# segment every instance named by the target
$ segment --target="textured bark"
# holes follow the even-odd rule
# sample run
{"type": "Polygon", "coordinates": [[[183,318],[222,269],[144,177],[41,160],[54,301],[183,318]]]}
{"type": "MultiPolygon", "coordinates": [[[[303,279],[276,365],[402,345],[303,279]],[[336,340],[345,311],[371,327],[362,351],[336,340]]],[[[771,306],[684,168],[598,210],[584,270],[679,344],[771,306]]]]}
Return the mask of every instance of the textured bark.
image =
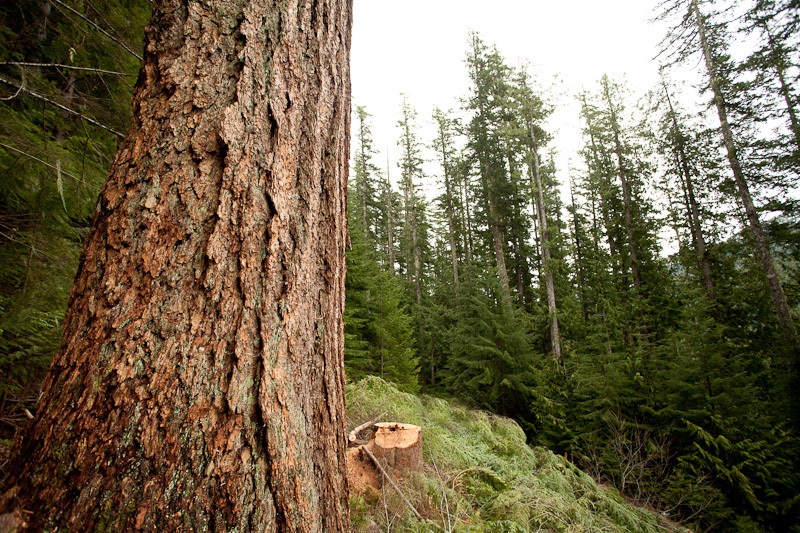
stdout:
{"type": "Polygon", "coordinates": [[[155,0],[153,18],[146,30],[145,58],[134,97],[134,123],[119,151],[101,195],[70,299],[62,347],[45,382],[39,410],[0,493],[0,513],[23,509],[32,529],[191,531],[349,531],[345,458],[343,335],[347,163],[349,154],[349,64],[351,0],[303,1],[246,0],[214,3],[155,0]]]}
{"type": "Polygon", "coordinates": [[[786,345],[796,356],[800,356],[800,339],[793,321],[780,280],[778,276],[766,237],[764,233],[742,169],[727,114],[727,106],[720,85],[719,75],[706,34],[705,22],[699,10],[696,0],[691,0],[691,9],[700,39],[701,50],[703,54],[711,88],[714,96],[714,103],[717,110],[724,142],[730,166],[761,261],[780,328],[786,345]]]}
{"type": "Polygon", "coordinates": [[[423,467],[422,428],[411,424],[389,422],[375,423],[376,430],[372,438],[366,446],[389,472],[395,472],[403,476],[411,471],[421,471],[423,467]]]}
{"type": "Polygon", "coordinates": [[[553,277],[547,220],[545,209],[544,196],[539,163],[537,141],[532,123],[529,126],[533,163],[530,176],[531,186],[536,201],[536,211],[540,229],[542,257],[542,267],[544,271],[546,293],[550,326],[551,345],[554,359],[559,363],[561,359],[561,346],[553,277]]]}

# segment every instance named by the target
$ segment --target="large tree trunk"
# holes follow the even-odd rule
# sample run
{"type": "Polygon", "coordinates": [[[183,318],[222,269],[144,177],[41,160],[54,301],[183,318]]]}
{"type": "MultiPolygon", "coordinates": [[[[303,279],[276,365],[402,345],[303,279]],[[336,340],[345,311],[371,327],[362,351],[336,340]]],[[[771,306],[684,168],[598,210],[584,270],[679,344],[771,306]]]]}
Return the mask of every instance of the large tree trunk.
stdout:
{"type": "Polygon", "coordinates": [[[742,169],[727,114],[727,105],[721,90],[719,75],[706,34],[705,22],[699,10],[696,0],[691,0],[691,7],[700,39],[701,48],[704,58],[718,116],[730,166],[760,258],[778,320],[787,348],[793,352],[796,357],[800,356],[800,340],[790,312],[782,286],[776,270],[766,237],[764,233],[742,169]]]}
{"type": "Polygon", "coordinates": [[[347,163],[349,152],[349,64],[351,0],[305,0],[204,3],[155,0],[153,20],[146,30],[145,58],[134,98],[134,123],[117,156],[101,195],[70,299],[62,348],[53,362],[38,412],[0,491],[0,513],[20,511],[33,529],[88,531],[97,529],[171,531],[348,531],[348,507],[345,462],[343,335],[347,163]]]}

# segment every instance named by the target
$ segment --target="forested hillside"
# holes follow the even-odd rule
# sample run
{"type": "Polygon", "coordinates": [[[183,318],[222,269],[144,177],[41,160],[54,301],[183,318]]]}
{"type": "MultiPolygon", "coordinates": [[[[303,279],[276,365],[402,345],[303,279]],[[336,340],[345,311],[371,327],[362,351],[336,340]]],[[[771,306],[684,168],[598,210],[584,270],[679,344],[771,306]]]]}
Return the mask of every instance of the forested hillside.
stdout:
{"type": "MultiPolygon", "coordinates": [[[[464,37],[468,79],[459,108],[419,113],[411,96],[397,101],[396,165],[387,166],[373,140],[371,111],[353,102],[344,345],[347,382],[377,375],[405,392],[455,398],[468,406],[515,419],[532,445],[547,447],[636,504],[653,509],[696,531],[800,531],[800,344],[797,327],[800,310],[800,128],[798,103],[800,5],[790,0],[664,0],[655,14],[671,26],[657,60],[663,63],[663,80],[646,94],[634,94],[621,79],[605,76],[588,90],[572,95],[580,104],[583,147],[569,170],[557,168],[551,116],[557,101],[527,67],[514,64],[476,32],[464,37]],[[693,68],[703,81],[699,101],[671,78],[671,68],[693,68]]],[[[16,0],[0,5],[0,432],[5,449],[37,409],[42,378],[61,339],[62,323],[81,248],[117,147],[131,123],[130,99],[142,57],[142,29],[151,14],[148,0],[16,0]]]]}
{"type": "Polygon", "coordinates": [[[376,161],[369,110],[356,106],[349,203],[352,247],[348,257],[346,366],[349,380],[376,374],[404,388],[457,396],[470,404],[518,420],[531,441],[565,454],[597,479],[612,484],[635,502],[653,507],[700,530],[787,530],[798,525],[798,348],[796,321],[800,293],[796,97],[792,84],[798,74],[796,5],[754,2],[743,19],[732,22],[723,2],[664,2],[664,18],[679,21],[665,41],[664,63],[694,62],[706,83],[703,113],[687,112],[685,91],[671,82],[669,64],[663,69],[663,82],[646,94],[631,94],[622,81],[604,77],[579,95],[584,146],[566,184],[558,180],[547,119],[555,103],[524,68],[515,67],[477,34],[470,35],[465,65],[471,81],[460,108],[419,117],[409,97],[397,103],[397,169],[376,161]],[[728,45],[746,36],[755,47],[738,63],[728,54],[728,45]],[[435,135],[422,135],[425,121],[435,125],[435,135]],[[435,182],[436,196],[422,194],[435,182]]]}

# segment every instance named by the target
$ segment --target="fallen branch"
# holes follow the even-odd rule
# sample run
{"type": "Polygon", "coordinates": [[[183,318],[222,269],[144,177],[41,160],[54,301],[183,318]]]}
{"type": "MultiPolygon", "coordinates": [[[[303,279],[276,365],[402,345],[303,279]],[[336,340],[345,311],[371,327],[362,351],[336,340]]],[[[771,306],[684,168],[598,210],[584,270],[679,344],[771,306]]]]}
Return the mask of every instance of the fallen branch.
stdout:
{"type": "Polygon", "coordinates": [[[21,86],[18,87],[16,92],[12,95],[7,97],[0,98],[0,100],[4,101],[8,101],[12,100],[18,96],[20,92],[24,90],[26,84],[25,73],[25,69],[21,67],[21,86]]]}
{"type": "Polygon", "coordinates": [[[367,443],[369,439],[365,441],[362,439],[358,439],[358,434],[367,429],[375,425],[377,421],[384,417],[388,412],[388,411],[379,415],[374,419],[368,422],[366,422],[358,426],[351,431],[348,436],[348,446],[353,447],[359,446],[367,443]]]}
{"type": "Polygon", "coordinates": [[[392,479],[380,463],[379,461],[365,446],[361,445],[359,448],[366,453],[384,477],[401,497],[416,517],[416,518],[429,524],[439,529],[442,529],[436,524],[425,520],[419,513],[410,501],[392,479]]]}

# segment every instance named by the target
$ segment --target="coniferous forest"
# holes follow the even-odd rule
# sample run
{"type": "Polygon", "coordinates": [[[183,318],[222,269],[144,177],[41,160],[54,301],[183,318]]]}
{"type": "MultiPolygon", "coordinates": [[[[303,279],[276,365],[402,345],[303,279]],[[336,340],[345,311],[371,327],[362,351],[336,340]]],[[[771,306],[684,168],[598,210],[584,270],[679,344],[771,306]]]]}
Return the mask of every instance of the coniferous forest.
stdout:
{"type": "MultiPolygon", "coordinates": [[[[662,81],[644,94],[634,94],[622,79],[606,76],[578,95],[583,145],[572,169],[558,169],[551,116],[557,103],[528,67],[516,65],[476,31],[464,37],[464,68],[470,79],[457,107],[421,115],[408,95],[396,102],[396,165],[387,166],[373,138],[371,110],[352,102],[344,322],[344,363],[347,383],[377,375],[406,393],[436,396],[515,420],[531,445],[547,447],[638,506],[650,508],[694,531],[800,531],[800,230],[800,97],[800,5],[792,0],[663,0],[654,16],[671,27],[661,43],[662,81]],[[698,100],[670,75],[677,68],[690,68],[701,81],[698,100]]],[[[144,45],[144,29],[158,0],[16,0],[0,5],[0,425],[2,471],[10,467],[9,448],[39,408],[43,379],[62,342],[67,304],[81,299],[71,288],[93,220],[104,218],[98,197],[132,121],[131,96],[155,74],[139,74],[140,64],[157,53],[144,45]]],[[[194,153],[198,177],[214,164],[199,162],[215,142],[198,134],[178,150],[194,153]]],[[[290,122],[291,98],[285,110],[269,110],[276,139],[290,122]]],[[[237,347],[231,383],[254,383],[237,347]]],[[[124,208],[152,210],[165,201],[143,193],[124,208]]],[[[258,319],[265,345],[283,346],[270,321],[258,319]]],[[[291,230],[293,242],[305,242],[313,217],[304,211],[300,229],[291,230]]],[[[267,195],[266,213],[294,209],[267,195]]],[[[241,226],[270,236],[285,230],[252,223],[241,226]]],[[[211,105],[215,98],[199,95],[185,113],[211,105]]],[[[240,406],[229,399],[232,412],[250,414],[245,392],[240,406]]],[[[117,251],[129,245],[110,237],[106,246],[117,251]]],[[[153,239],[171,239],[169,230],[151,231],[153,239]]],[[[231,249],[250,250],[246,234],[231,249]]],[[[281,270],[257,255],[271,274],[281,270]]],[[[133,318],[113,322],[121,332],[133,318]]],[[[195,230],[174,241],[181,247],[195,230]]],[[[133,230],[150,235],[144,222],[133,230]]],[[[167,85],[167,96],[183,90],[167,85]]]]}

